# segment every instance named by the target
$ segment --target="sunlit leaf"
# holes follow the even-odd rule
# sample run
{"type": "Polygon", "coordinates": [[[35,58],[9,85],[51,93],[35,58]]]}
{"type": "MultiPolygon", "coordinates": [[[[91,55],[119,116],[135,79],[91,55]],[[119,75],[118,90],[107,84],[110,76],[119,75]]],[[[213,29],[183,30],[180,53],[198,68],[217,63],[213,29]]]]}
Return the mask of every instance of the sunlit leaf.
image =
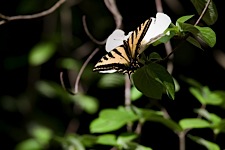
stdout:
{"type": "Polygon", "coordinates": [[[137,138],[139,136],[137,134],[133,133],[124,133],[120,135],[119,134],[117,141],[118,145],[126,145],[126,143],[131,141],[137,138]]]}
{"type": "Polygon", "coordinates": [[[44,42],[46,43],[40,43],[33,47],[29,54],[29,64],[33,66],[37,66],[42,64],[49,60],[53,55],[55,52],[56,48],[54,44],[49,42],[44,42]]]}
{"type": "Polygon", "coordinates": [[[131,112],[125,111],[123,111],[115,109],[105,109],[100,112],[99,117],[91,122],[90,129],[92,133],[102,133],[116,130],[120,128],[126,124],[130,122],[134,121],[138,119],[136,115],[130,111],[131,112]]]}
{"type": "Polygon", "coordinates": [[[49,142],[51,139],[53,135],[52,129],[51,131],[49,128],[36,124],[31,124],[29,127],[29,131],[32,136],[40,143],[44,145],[45,144],[49,143],[49,142]]]}
{"type": "Polygon", "coordinates": [[[93,135],[83,135],[79,137],[80,140],[82,144],[86,147],[90,147],[94,145],[94,143],[95,145],[98,137],[93,135]]]}
{"type": "Polygon", "coordinates": [[[96,143],[104,145],[109,145],[113,146],[117,145],[116,136],[117,135],[110,134],[106,134],[104,135],[98,136],[96,143]]]}
{"type": "Polygon", "coordinates": [[[211,47],[213,47],[216,43],[216,35],[214,31],[210,28],[209,27],[205,27],[195,26],[199,31],[201,33],[197,35],[202,39],[202,40],[206,42],[206,44],[210,46],[211,47]]]}
{"type": "MultiPolygon", "coordinates": [[[[215,5],[213,2],[214,1],[210,1],[209,7],[207,8],[206,12],[203,17],[202,19],[206,22],[207,25],[211,25],[215,23],[216,22],[218,17],[218,13],[215,5]]],[[[191,0],[192,3],[197,11],[199,15],[201,15],[204,8],[205,8],[206,4],[209,1],[207,0],[191,0]]]]}
{"type": "Polygon", "coordinates": [[[185,22],[194,16],[195,15],[186,15],[188,16],[183,16],[177,19],[176,24],[176,26],[179,26],[179,23],[184,23],[185,22]]]}
{"type": "Polygon", "coordinates": [[[201,128],[207,128],[211,127],[211,125],[208,121],[198,118],[184,118],[186,119],[182,119],[179,121],[179,125],[185,130],[186,129],[201,128]]]}
{"type": "Polygon", "coordinates": [[[207,104],[206,103],[205,99],[202,95],[201,91],[199,89],[192,87],[189,89],[192,95],[195,96],[196,99],[203,105],[207,104]]]}
{"type": "Polygon", "coordinates": [[[21,142],[16,146],[15,150],[41,150],[44,148],[42,146],[37,140],[33,139],[28,139],[26,140],[21,142]]]}
{"type": "Polygon", "coordinates": [[[134,101],[140,98],[143,94],[141,92],[137,90],[135,86],[134,85],[131,89],[131,100],[134,101]]]}
{"type": "Polygon", "coordinates": [[[203,146],[209,150],[220,150],[220,148],[217,144],[210,141],[204,139],[200,137],[189,135],[188,136],[188,137],[197,143],[203,146]]]}

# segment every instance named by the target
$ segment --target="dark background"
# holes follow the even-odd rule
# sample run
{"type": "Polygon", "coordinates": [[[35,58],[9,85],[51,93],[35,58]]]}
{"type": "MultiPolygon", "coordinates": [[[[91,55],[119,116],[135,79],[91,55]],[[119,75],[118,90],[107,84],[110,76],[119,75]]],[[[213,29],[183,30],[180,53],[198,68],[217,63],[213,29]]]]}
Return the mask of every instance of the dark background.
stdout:
{"type": "MultiPolygon", "coordinates": [[[[39,94],[35,88],[35,83],[41,80],[52,81],[60,85],[59,71],[66,71],[57,65],[59,59],[66,57],[72,58],[78,61],[82,64],[94,48],[99,46],[91,41],[84,31],[82,24],[82,16],[86,15],[87,24],[90,31],[97,40],[104,40],[114,30],[115,24],[112,16],[105,6],[103,0],[82,0],[78,2],[74,0],[72,4],[68,4],[48,16],[30,20],[21,20],[9,22],[0,26],[0,66],[1,70],[0,115],[0,149],[14,149],[16,144],[29,137],[27,130],[28,123],[34,121],[44,123],[48,125],[59,135],[63,135],[68,127],[69,122],[72,118],[76,118],[80,125],[76,132],[80,134],[84,134],[89,133],[89,124],[98,114],[91,115],[86,113],[77,114],[73,114],[73,105],[63,103],[58,99],[53,99],[47,98],[39,94]],[[33,67],[28,64],[28,55],[32,48],[41,41],[53,40],[56,38],[59,42],[56,53],[45,63],[40,66],[33,67]],[[63,17],[68,10],[71,15],[71,25],[67,22],[63,25],[63,17]],[[70,34],[61,35],[61,31],[68,29],[70,34]]],[[[165,96],[161,103],[166,107],[172,118],[176,121],[186,117],[196,117],[192,110],[201,106],[194,97],[188,91],[189,85],[180,78],[182,76],[193,78],[202,84],[207,86],[212,90],[225,90],[224,78],[225,74],[224,68],[219,65],[214,54],[219,50],[224,52],[223,45],[225,31],[224,30],[224,9],[221,1],[214,1],[218,10],[218,20],[214,25],[210,26],[215,32],[217,36],[217,42],[214,48],[205,47],[204,51],[196,48],[188,43],[184,43],[179,50],[175,53],[173,62],[174,66],[173,75],[179,83],[181,88],[176,95],[176,99],[172,101],[165,96]]],[[[81,80],[83,87],[83,92],[90,95],[98,98],[100,104],[100,108],[116,108],[120,105],[124,105],[123,98],[123,87],[107,90],[100,89],[96,87],[97,80],[96,73],[91,72],[91,68],[105,53],[104,48],[101,48],[100,52],[96,54],[89,64],[90,73],[85,79],[81,80]]],[[[134,29],[147,18],[156,14],[156,10],[154,1],[141,0],[135,1],[125,0],[121,1],[117,0],[117,6],[123,17],[123,28],[126,33],[134,29]]],[[[145,124],[141,138],[142,144],[157,149],[164,149],[169,147],[172,149],[178,149],[178,138],[172,131],[157,123],[150,123],[145,124]]],[[[22,14],[33,14],[44,10],[52,6],[56,2],[52,0],[37,0],[33,1],[25,0],[0,0],[0,13],[8,16],[12,16],[22,14]]],[[[198,15],[190,1],[183,0],[181,11],[177,12],[171,9],[163,2],[164,12],[169,15],[174,23],[180,16],[195,14],[197,19],[198,15]]],[[[211,131],[205,130],[198,133],[196,130],[190,133],[203,135],[209,140],[213,139],[211,131]]],[[[187,149],[201,149],[201,147],[187,139],[187,149]]],[[[213,108],[208,108],[224,118],[224,111],[213,108]]],[[[216,142],[224,148],[224,137],[220,136],[216,142]]],[[[147,103],[145,99],[135,103],[141,107],[147,103]]],[[[171,39],[172,46],[176,46],[179,40],[171,39]]],[[[67,80],[71,82],[75,80],[76,76],[70,76],[67,80]]],[[[160,53],[165,56],[163,50],[161,49],[160,53]]]]}

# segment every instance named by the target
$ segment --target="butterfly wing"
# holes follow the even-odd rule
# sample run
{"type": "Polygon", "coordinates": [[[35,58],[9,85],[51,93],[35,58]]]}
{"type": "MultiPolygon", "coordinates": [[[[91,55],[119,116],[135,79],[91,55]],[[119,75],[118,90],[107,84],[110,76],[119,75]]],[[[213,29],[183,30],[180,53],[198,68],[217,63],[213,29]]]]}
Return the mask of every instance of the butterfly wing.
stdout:
{"type": "Polygon", "coordinates": [[[127,73],[125,72],[129,69],[126,68],[129,68],[129,61],[130,63],[129,57],[123,45],[120,46],[112,50],[107,54],[100,59],[100,60],[95,66],[93,70],[94,71],[99,71],[101,73],[112,73],[118,71],[118,72],[127,73]]]}
{"type": "Polygon", "coordinates": [[[152,21],[152,19],[150,18],[148,19],[143,23],[135,30],[133,32],[130,36],[127,41],[128,41],[128,43],[130,51],[130,55],[131,57],[136,59],[136,58],[140,52],[139,49],[140,51],[140,46],[143,39],[146,34],[146,32],[147,32],[150,25],[152,21]]]}
{"type": "Polygon", "coordinates": [[[138,53],[139,55],[140,46],[141,42],[145,35],[151,23],[151,18],[142,23],[135,31],[132,32],[128,39],[123,41],[123,45],[121,45],[116,48],[112,50],[107,54],[100,59],[100,60],[95,66],[93,70],[94,71],[98,71],[101,73],[109,73],[118,72],[127,73],[130,75],[135,69],[139,67],[137,59],[138,53]]]}

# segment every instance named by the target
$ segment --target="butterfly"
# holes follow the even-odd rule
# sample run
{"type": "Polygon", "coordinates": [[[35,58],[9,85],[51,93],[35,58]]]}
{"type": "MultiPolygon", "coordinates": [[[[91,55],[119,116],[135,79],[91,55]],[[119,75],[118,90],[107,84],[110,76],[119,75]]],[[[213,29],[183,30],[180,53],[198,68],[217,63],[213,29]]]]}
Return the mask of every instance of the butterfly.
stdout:
{"type": "MultiPolygon", "coordinates": [[[[154,39],[153,38],[158,36],[161,32],[163,33],[165,29],[159,33],[155,31],[158,27],[153,26],[152,24],[156,24],[156,19],[154,18],[149,18],[132,32],[130,34],[127,39],[125,39],[121,41],[116,41],[116,39],[115,38],[113,42],[111,39],[111,42],[117,43],[113,45],[118,45],[119,42],[121,44],[110,51],[98,61],[98,63],[94,66],[93,71],[97,71],[101,73],[110,73],[119,72],[124,74],[126,73],[130,76],[136,69],[140,68],[139,57],[140,53],[144,50],[142,50],[144,46],[143,42],[145,37],[154,39]],[[153,32],[149,35],[151,36],[145,36],[147,32],[153,32]],[[149,30],[149,28],[153,28],[150,31],[149,30]]],[[[166,14],[160,13],[161,14],[165,15],[166,14]]],[[[160,24],[165,24],[161,22],[160,24]]],[[[107,47],[107,42],[106,44],[106,49],[107,47]]],[[[157,16],[159,13],[157,13],[156,18],[157,16]]],[[[167,25],[166,29],[169,26],[167,25]]]]}

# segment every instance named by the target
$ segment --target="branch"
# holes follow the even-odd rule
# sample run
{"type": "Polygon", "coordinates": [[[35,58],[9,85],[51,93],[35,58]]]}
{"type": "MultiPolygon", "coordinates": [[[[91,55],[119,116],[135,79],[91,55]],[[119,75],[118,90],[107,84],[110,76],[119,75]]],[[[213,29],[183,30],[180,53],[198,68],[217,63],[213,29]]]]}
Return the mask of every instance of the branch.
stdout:
{"type": "Polygon", "coordinates": [[[46,10],[39,13],[34,14],[30,15],[25,15],[11,16],[7,16],[0,13],[0,18],[4,20],[2,20],[0,21],[0,25],[4,24],[10,21],[18,20],[33,19],[45,16],[51,14],[53,12],[63,4],[66,0],[60,0],[56,3],[50,8],[46,10]]]}
{"type": "Polygon", "coordinates": [[[81,68],[77,76],[74,89],[74,94],[77,94],[78,92],[78,87],[80,78],[85,68],[94,55],[99,51],[99,48],[96,48],[89,56],[84,63],[81,68]]]}
{"type": "Polygon", "coordinates": [[[122,24],[122,17],[118,9],[117,8],[117,4],[116,6],[115,0],[104,0],[105,4],[111,13],[113,14],[116,25],[116,29],[117,29],[121,28],[122,24]]]}
{"type": "MultiPolygon", "coordinates": [[[[164,44],[166,52],[168,57],[166,58],[171,58],[169,60],[173,58],[173,54],[172,56],[173,52],[172,47],[170,41],[168,41],[168,42],[164,44]]],[[[157,12],[163,12],[163,8],[161,0],[155,0],[157,12]]],[[[173,63],[170,61],[168,61],[167,66],[167,71],[171,74],[172,74],[173,68],[173,63]]]]}
{"type": "Polygon", "coordinates": [[[206,12],[206,11],[208,8],[211,1],[212,0],[208,0],[205,6],[205,7],[202,12],[200,16],[194,25],[197,25],[200,21],[206,12]]]}
{"type": "Polygon", "coordinates": [[[89,31],[86,23],[86,17],[84,16],[83,15],[82,20],[84,29],[88,37],[95,43],[99,45],[104,45],[106,43],[106,39],[103,41],[99,41],[95,39],[89,31]]]}

